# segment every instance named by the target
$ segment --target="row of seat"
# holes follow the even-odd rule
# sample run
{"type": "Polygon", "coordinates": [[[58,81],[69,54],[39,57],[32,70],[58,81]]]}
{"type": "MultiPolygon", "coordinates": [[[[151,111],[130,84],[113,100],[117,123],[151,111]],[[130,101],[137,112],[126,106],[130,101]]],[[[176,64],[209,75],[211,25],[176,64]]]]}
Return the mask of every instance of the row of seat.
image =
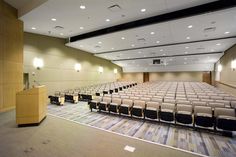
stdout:
{"type": "Polygon", "coordinates": [[[221,107],[234,107],[236,106],[236,102],[235,98],[231,100],[235,100],[235,101],[222,100],[204,99],[190,98],[186,98],[178,97],[180,98],[164,97],[164,98],[159,96],[143,95],[137,95],[133,96],[114,94],[106,94],[105,97],[117,98],[126,99],[138,100],[151,101],[162,103],[163,102],[167,103],[171,103],[176,104],[176,103],[181,104],[185,104],[190,105],[188,104],[194,105],[209,106],[214,107],[212,106],[221,107]]]}
{"type": "Polygon", "coordinates": [[[114,98],[108,97],[104,97],[99,100],[94,100],[90,102],[90,107],[91,111],[94,109],[111,113],[118,113],[121,115],[125,115],[151,119],[158,120],[166,122],[173,122],[187,125],[191,125],[195,127],[202,127],[207,128],[212,127],[215,129],[220,129],[230,131],[236,131],[236,123],[235,110],[231,108],[222,108],[217,106],[211,107],[213,106],[203,106],[195,105],[195,106],[184,104],[163,103],[151,101],[114,98]]]}
{"type": "MultiPolygon", "coordinates": [[[[93,95],[88,92],[84,92],[84,90],[78,88],[77,88],[73,90],[67,90],[60,92],[61,91],[56,91],[54,95],[50,95],[48,98],[50,99],[50,102],[51,104],[64,105],[64,102],[78,103],[79,100],[91,101],[95,95],[96,93],[97,95],[96,91],[93,91],[93,95]]],[[[137,85],[137,83],[131,82],[111,82],[113,83],[109,83],[100,85],[97,85],[95,86],[100,88],[98,89],[105,88],[109,90],[109,92],[105,91],[103,91],[104,94],[113,93],[113,92],[117,92],[120,90],[127,89],[136,85],[137,85]],[[113,87],[109,89],[108,87],[113,87]],[[114,90],[114,87],[118,87],[116,88],[114,90]]],[[[95,87],[93,86],[91,86],[91,89],[95,87]]],[[[85,88],[88,90],[89,88],[90,87],[85,88]]],[[[82,88],[84,89],[84,87],[82,88]]],[[[99,94],[100,96],[100,93],[99,94]]]]}

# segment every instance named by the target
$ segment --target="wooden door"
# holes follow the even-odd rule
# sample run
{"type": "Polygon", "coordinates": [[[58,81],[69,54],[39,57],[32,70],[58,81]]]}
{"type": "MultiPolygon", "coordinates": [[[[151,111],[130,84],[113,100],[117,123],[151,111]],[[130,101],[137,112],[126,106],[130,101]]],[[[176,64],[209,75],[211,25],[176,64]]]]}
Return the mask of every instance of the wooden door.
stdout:
{"type": "Polygon", "coordinates": [[[205,83],[211,84],[212,83],[211,80],[211,71],[207,71],[209,72],[203,72],[202,78],[203,76],[202,81],[203,82],[207,82],[205,83]]]}
{"type": "Polygon", "coordinates": [[[149,80],[149,73],[148,72],[144,72],[143,75],[143,82],[148,82],[149,80]]]}

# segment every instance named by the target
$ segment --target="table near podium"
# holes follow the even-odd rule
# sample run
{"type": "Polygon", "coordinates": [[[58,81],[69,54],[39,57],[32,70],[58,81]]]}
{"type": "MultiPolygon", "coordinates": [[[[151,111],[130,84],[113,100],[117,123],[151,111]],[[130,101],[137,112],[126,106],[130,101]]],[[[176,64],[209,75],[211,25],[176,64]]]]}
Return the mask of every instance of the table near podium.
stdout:
{"type": "Polygon", "coordinates": [[[36,86],[36,87],[18,92],[16,95],[16,123],[19,125],[17,126],[38,125],[45,117],[46,119],[47,101],[47,91],[45,86],[36,86]]]}

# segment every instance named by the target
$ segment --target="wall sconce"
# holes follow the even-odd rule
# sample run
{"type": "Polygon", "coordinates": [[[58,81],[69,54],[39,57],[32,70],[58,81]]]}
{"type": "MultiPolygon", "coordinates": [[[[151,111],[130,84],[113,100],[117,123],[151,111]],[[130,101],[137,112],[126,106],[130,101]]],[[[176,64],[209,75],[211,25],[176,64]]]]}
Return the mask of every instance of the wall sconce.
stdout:
{"type": "Polygon", "coordinates": [[[103,67],[100,66],[98,70],[99,73],[103,73],[103,67]]]}
{"type": "Polygon", "coordinates": [[[236,69],[236,59],[235,59],[231,61],[231,67],[234,72],[236,69]]]}
{"type": "Polygon", "coordinates": [[[37,69],[39,70],[44,66],[44,62],[43,59],[39,58],[34,58],[33,62],[33,66],[37,69]]]}
{"type": "Polygon", "coordinates": [[[114,74],[117,74],[118,72],[118,70],[116,69],[114,69],[114,74]]]}
{"type": "Polygon", "coordinates": [[[81,64],[77,63],[76,63],[74,67],[74,69],[78,72],[80,72],[81,68],[81,64]]]}
{"type": "Polygon", "coordinates": [[[218,72],[221,72],[222,70],[222,65],[220,63],[218,66],[218,72]]]}

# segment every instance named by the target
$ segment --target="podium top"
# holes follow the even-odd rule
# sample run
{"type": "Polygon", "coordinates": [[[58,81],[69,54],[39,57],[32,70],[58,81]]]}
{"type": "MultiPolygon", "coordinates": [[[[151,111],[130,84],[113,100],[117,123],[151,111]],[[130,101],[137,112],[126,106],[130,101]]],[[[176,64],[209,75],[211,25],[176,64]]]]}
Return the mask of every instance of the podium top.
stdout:
{"type": "Polygon", "coordinates": [[[44,85],[40,85],[42,86],[36,86],[32,88],[21,91],[16,94],[19,95],[32,95],[37,94],[43,92],[47,91],[46,90],[46,86],[44,85]]]}
{"type": "Polygon", "coordinates": [[[42,85],[38,86],[33,86],[33,88],[41,88],[45,87],[45,85],[42,85]]]}

